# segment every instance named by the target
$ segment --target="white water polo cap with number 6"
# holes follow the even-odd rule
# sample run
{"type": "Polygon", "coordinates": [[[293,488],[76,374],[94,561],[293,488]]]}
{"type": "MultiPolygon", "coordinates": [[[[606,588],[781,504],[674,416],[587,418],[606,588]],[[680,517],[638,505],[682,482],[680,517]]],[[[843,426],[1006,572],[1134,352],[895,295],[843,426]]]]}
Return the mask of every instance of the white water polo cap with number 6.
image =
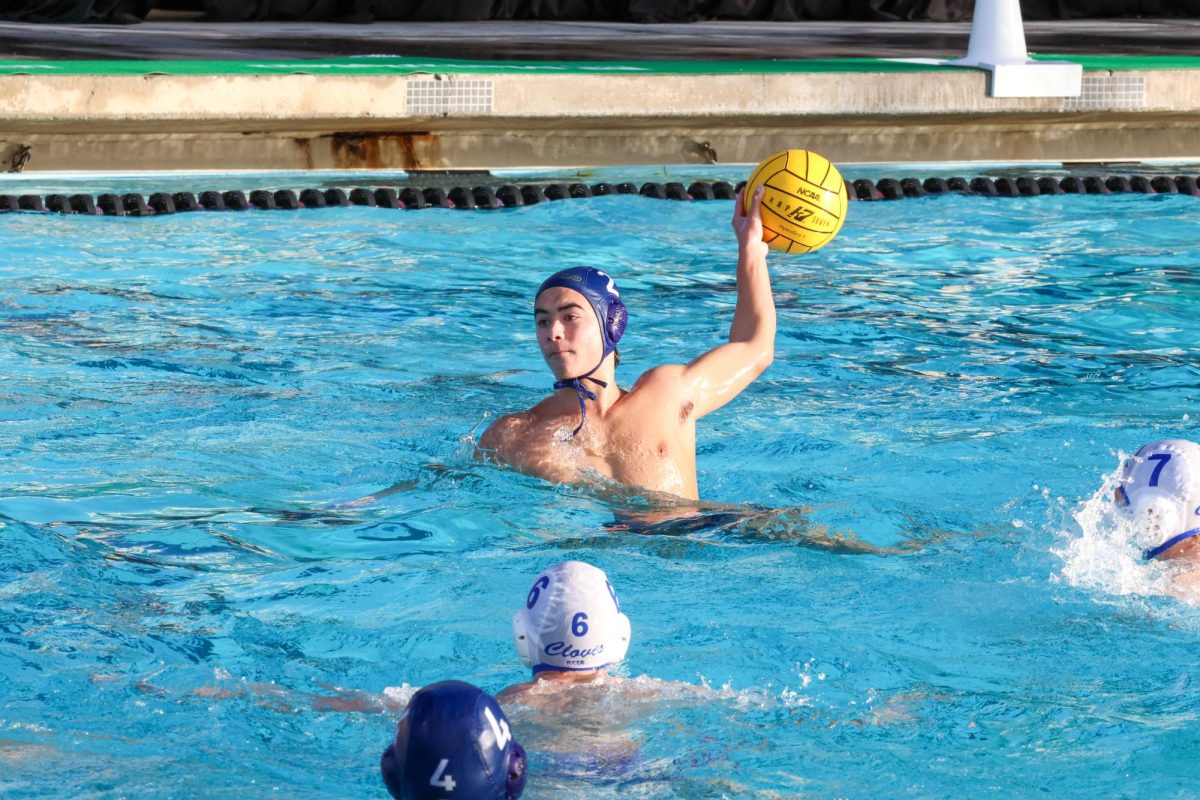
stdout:
{"type": "Polygon", "coordinates": [[[623,660],[629,645],[632,625],[620,609],[616,593],[602,570],[584,562],[566,560],[547,568],[533,582],[523,608],[513,616],[513,635],[519,655],[534,672],[549,670],[595,670],[623,660]]]}
{"type": "Polygon", "coordinates": [[[1144,548],[1144,558],[1149,559],[1157,557],[1181,542],[1200,534],[1200,445],[1187,440],[1171,439],[1151,442],[1142,447],[1124,463],[1114,499],[1118,508],[1128,516],[1134,528],[1137,543],[1144,548]]]}

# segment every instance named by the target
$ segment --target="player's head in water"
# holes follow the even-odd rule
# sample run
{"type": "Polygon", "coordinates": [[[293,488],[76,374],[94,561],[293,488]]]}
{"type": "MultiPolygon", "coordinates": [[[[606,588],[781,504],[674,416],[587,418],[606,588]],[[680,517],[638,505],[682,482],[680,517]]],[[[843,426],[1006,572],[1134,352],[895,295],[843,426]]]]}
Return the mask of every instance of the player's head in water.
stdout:
{"type": "Polygon", "coordinates": [[[538,289],[534,304],[534,317],[540,350],[555,377],[554,389],[573,388],[579,397],[581,418],[577,434],[586,420],[585,399],[596,399],[595,393],[585,385],[584,380],[606,388],[617,358],[616,346],[625,328],[628,313],[612,278],[600,270],[590,267],[575,267],[559,271],[545,280],[538,289]],[[606,367],[610,355],[615,363],[606,367]]]}
{"type": "Polygon", "coordinates": [[[1143,446],[1123,464],[1118,485],[1114,491],[1114,502],[1118,510],[1129,522],[1145,559],[1181,557],[1198,550],[1200,530],[1200,445],[1186,440],[1171,439],[1151,442],[1143,446]]]}
{"type": "Polygon", "coordinates": [[[389,793],[398,800],[444,800],[458,798],[473,800],[514,800],[522,794],[526,778],[526,753],[512,737],[507,718],[493,697],[470,684],[459,681],[443,681],[423,688],[414,694],[398,725],[394,741],[381,756],[381,773],[389,793]]]}
{"type": "Polygon", "coordinates": [[[524,606],[513,617],[513,633],[517,651],[536,676],[568,672],[597,672],[623,659],[629,646],[631,631],[630,621],[620,610],[616,593],[603,571],[589,564],[567,560],[551,566],[538,575],[528,593],[524,606]]]}

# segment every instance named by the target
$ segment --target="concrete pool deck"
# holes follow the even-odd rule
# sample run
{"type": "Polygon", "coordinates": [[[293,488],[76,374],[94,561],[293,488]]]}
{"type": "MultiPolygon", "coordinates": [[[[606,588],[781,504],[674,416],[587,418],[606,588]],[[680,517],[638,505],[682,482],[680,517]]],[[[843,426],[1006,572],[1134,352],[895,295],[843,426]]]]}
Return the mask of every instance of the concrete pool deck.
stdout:
{"type": "Polygon", "coordinates": [[[381,23],[365,26],[313,23],[214,24],[168,19],[130,27],[0,25],[0,169],[53,170],[258,169],[474,169],[621,164],[752,162],[775,150],[803,145],[839,162],[1038,161],[1200,161],[1200,20],[1124,20],[1026,23],[1029,50],[1084,65],[1083,95],[1075,98],[990,98],[985,71],[890,60],[964,56],[971,26],[965,23],[704,23],[648,26],[614,23],[381,23]]]}

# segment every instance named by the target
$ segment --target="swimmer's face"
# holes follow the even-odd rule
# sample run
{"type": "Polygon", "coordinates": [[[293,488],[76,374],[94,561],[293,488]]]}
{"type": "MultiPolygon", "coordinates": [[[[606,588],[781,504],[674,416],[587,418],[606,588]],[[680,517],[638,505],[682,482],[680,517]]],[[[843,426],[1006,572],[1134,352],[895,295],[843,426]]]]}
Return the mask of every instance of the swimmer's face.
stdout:
{"type": "Polygon", "coordinates": [[[597,365],[603,353],[603,342],[597,317],[589,302],[581,293],[564,287],[551,287],[540,294],[535,301],[534,318],[539,346],[546,362],[558,380],[577,377],[586,373],[597,365]]]}

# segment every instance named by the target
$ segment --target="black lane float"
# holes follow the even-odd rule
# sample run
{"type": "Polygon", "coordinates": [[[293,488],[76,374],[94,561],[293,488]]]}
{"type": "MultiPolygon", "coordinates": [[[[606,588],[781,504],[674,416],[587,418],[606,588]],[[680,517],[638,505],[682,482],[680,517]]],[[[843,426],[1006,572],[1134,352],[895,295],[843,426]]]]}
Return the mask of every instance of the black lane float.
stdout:
{"type": "MultiPolygon", "coordinates": [[[[617,195],[635,195],[664,200],[733,200],[744,184],[721,181],[697,181],[685,186],[682,182],[600,183],[561,182],[443,187],[403,186],[282,190],[225,191],[130,193],[22,195],[0,194],[0,212],[27,212],[142,217],[201,211],[291,210],[353,206],[406,210],[436,208],[496,210],[564,200],[617,195]]],[[[1183,175],[1081,176],[1055,176],[916,178],[857,179],[846,182],[849,199],[861,201],[897,200],[951,194],[1006,198],[1064,194],[1180,194],[1200,197],[1198,176],[1183,175]]]]}

